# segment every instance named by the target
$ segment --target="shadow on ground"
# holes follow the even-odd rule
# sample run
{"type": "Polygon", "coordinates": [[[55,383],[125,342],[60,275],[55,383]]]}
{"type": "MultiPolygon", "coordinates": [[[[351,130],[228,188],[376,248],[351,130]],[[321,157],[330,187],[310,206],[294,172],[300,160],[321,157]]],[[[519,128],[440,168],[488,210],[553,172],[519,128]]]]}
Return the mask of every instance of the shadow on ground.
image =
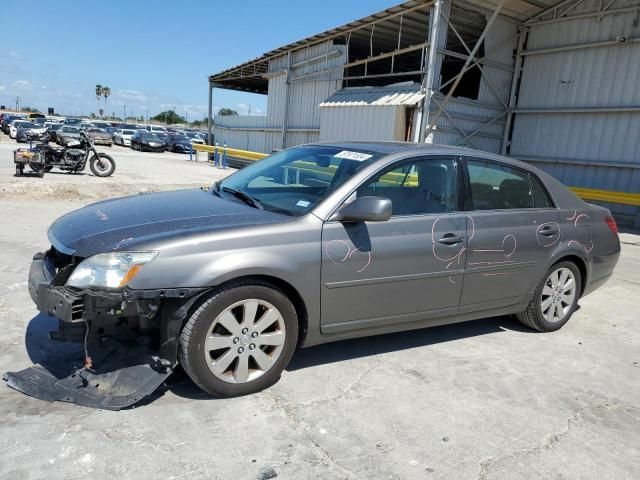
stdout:
{"type": "MultiPolygon", "coordinates": [[[[439,344],[477,336],[508,331],[532,332],[510,317],[502,316],[479,320],[396,333],[339,341],[297,350],[286,371],[294,371],[376,355],[439,344]]],[[[33,318],[28,327],[25,342],[26,348],[30,358],[34,363],[47,363],[46,358],[52,354],[67,356],[72,352],[77,354],[82,353],[82,343],[50,341],[48,337],[50,332],[57,330],[57,322],[55,318],[40,314],[33,318]]],[[[205,400],[214,399],[194,384],[178,365],[171,375],[156,391],[135,405],[137,407],[151,403],[169,391],[182,398],[205,400]]]]}

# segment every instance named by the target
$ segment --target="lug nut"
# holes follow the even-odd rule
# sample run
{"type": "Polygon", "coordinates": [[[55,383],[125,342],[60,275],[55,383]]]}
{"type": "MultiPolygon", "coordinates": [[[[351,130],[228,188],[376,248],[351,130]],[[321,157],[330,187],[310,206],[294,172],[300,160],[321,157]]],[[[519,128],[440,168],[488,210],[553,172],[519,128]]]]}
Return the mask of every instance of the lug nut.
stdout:
{"type": "Polygon", "coordinates": [[[254,350],[255,348],[255,344],[250,344],[249,347],[250,350],[254,350]]]}
{"type": "Polygon", "coordinates": [[[239,349],[238,347],[238,353],[240,353],[240,354],[244,352],[244,348],[240,347],[239,349]]]}
{"type": "Polygon", "coordinates": [[[233,343],[236,344],[239,342],[239,338],[237,337],[236,336],[233,340],[233,343]]]}
{"type": "Polygon", "coordinates": [[[243,334],[246,334],[248,332],[248,328],[244,328],[242,331],[243,334]]]}
{"type": "Polygon", "coordinates": [[[251,335],[252,338],[256,338],[258,335],[258,333],[257,332],[253,332],[251,335]]]}

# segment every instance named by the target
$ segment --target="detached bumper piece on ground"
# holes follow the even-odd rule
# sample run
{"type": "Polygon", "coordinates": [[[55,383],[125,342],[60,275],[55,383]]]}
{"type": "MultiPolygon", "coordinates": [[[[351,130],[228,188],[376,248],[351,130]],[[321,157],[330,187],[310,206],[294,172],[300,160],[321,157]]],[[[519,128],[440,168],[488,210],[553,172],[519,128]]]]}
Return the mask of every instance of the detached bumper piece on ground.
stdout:
{"type": "MultiPolygon", "coordinates": [[[[158,329],[145,329],[148,325],[130,321],[130,314],[142,315],[151,325],[157,309],[158,301],[153,292],[146,292],[148,299],[132,298],[124,300],[125,293],[104,293],[97,295],[71,291],[63,286],[70,270],[59,263],[65,256],[53,248],[45,254],[37,253],[32,263],[29,278],[29,291],[40,313],[32,319],[27,329],[26,346],[30,358],[35,365],[20,371],[6,373],[3,378],[9,387],[36,398],[48,401],[63,401],[101,409],[117,410],[132,406],[151,394],[167,379],[176,363],[175,342],[160,334],[158,329]],[[158,348],[162,339],[164,348],[158,348]]],[[[188,304],[191,292],[180,291],[181,305],[188,304]]],[[[175,311],[170,297],[164,301],[168,312],[175,311]]],[[[156,322],[171,326],[171,317],[164,316],[156,322]]],[[[171,297],[171,292],[162,292],[171,297]]]]}
{"type": "MultiPolygon", "coordinates": [[[[132,406],[151,394],[165,381],[172,371],[168,363],[159,359],[144,341],[120,341],[104,338],[98,341],[94,340],[87,345],[93,363],[92,367],[86,368],[84,342],[79,338],[74,342],[55,340],[62,333],[58,326],[58,319],[40,314],[31,323],[27,332],[27,350],[40,358],[31,358],[37,361],[36,365],[17,372],[8,372],[3,376],[8,386],[30,396],[47,401],[65,401],[85,406],[109,410],[118,410],[132,406]]],[[[84,336],[81,328],[78,337],[84,336]]]]}

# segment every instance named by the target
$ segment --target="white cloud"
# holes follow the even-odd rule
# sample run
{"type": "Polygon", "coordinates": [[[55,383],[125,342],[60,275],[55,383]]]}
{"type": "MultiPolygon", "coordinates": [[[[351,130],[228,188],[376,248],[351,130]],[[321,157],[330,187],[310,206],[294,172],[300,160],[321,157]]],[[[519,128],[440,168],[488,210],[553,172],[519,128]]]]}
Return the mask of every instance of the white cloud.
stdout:
{"type": "Polygon", "coordinates": [[[17,80],[13,82],[12,87],[13,89],[20,90],[27,90],[31,89],[31,84],[32,83],[27,80],[17,80]]]}
{"type": "Polygon", "coordinates": [[[4,91],[6,88],[4,85],[0,85],[0,91],[4,91]]]}
{"type": "Polygon", "coordinates": [[[45,85],[41,85],[40,88],[42,90],[48,90],[48,87],[45,85]]]}
{"type": "Polygon", "coordinates": [[[141,91],[137,90],[129,89],[121,89],[116,92],[116,97],[124,100],[147,101],[148,99],[145,93],[141,91]]]}
{"type": "Polygon", "coordinates": [[[16,59],[20,59],[22,58],[15,50],[11,50],[7,52],[8,56],[13,58],[16,59]]]}

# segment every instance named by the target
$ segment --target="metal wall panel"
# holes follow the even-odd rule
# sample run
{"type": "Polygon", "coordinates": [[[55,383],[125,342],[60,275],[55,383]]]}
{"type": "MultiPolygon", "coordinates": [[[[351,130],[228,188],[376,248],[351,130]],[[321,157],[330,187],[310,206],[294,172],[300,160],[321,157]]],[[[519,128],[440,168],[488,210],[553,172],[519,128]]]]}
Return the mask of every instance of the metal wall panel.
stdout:
{"type": "MultiPolygon", "coordinates": [[[[640,112],[585,112],[563,113],[543,110],[536,113],[516,113],[509,155],[529,161],[546,170],[566,184],[572,186],[631,192],[640,192],[640,112]]],[[[640,106],[640,43],[621,43],[613,45],[525,55],[517,109],[611,108],[640,106]]],[[[599,22],[596,18],[576,19],[531,26],[526,51],[614,40],[619,36],[638,36],[638,28],[633,26],[635,13],[604,16],[599,22]]],[[[640,226],[640,208],[607,204],[620,220],[640,226]]],[[[597,4],[591,0],[580,6],[587,10],[597,4]]]]}
{"type": "Polygon", "coordinates": [[[334,106],[321,108],[320,133],[320,141],[374,140],[391,141],[404,141],[405,121],[405,106],[362,105],[364,106],[334,106]]]}
{"type": "MultiPolygon", "coordinates": [[[[484,46],[485,58],[490,61],[512,68],[514,64],[514,51],[517,46],[517,25],[510,21],[499,17],[494,23],[487,35],[484,46]]],[[[503,109],[508,102],[512,77],[512,71],[491,65],[483,65],[484,74],[481,80],[478,100],[484,103],[499,106],[503,109]],[[494,87],[492,90],[490,84],[494,87]]]]}

